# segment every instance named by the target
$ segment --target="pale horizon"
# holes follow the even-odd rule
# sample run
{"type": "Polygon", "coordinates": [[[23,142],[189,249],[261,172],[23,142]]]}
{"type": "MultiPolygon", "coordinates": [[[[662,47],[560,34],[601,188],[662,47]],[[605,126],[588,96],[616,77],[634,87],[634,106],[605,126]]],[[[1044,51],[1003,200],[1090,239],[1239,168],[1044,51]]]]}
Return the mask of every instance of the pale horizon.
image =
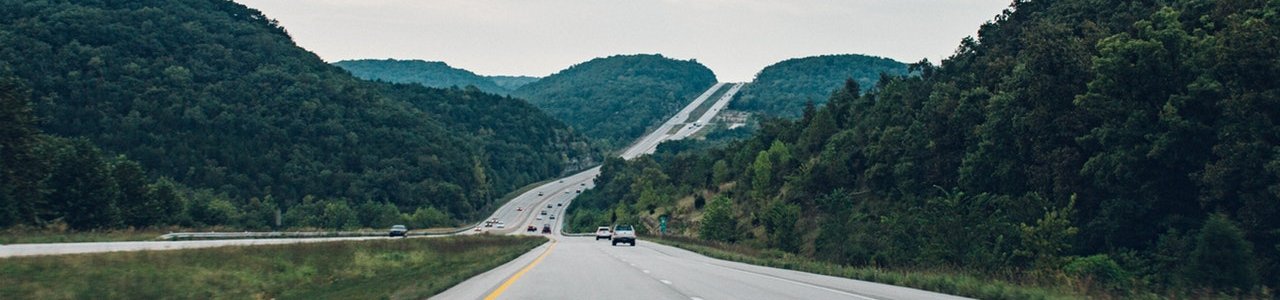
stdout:
{"type": "Polygon", "coordinates": [[[698,61],[712,70],[721,82],[748,82],[764,67],[788,59],[821,55],[856,54],[884,57],[907,63],[928,59],[935,63],[951,55],[964,37],[976,35],[978,27],[994,18],[1011,3],[1007,0],[963,0],[951,1],[905,0],[897,1],[881,0],[842,1],[822,0],[775,1],[757,0],[658,0],[622,2],[567,0],[529,1],[512,0],[450,1],[377,0],[373,1],[317,0],[300,2],[283,0],[234,0],[279,21],[298,44],[328,62],[357,59],[389,59],[439,61],[483,75],[533,76],[543,77],[594,58],[630,54],[658,54],[675,59],[698,61]]]}

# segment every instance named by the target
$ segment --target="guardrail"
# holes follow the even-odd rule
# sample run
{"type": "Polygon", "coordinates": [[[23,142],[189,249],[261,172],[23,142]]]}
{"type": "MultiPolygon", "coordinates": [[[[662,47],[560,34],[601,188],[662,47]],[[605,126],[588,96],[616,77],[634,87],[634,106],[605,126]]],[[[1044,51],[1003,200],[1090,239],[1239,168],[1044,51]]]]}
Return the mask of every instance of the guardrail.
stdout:
{"type": "MultiPolygon", "coordinates": [[[[206,240],[229,239],[256,239],[279,238],[319,238],[342,237],[367,237],[388,236],[390,231],[340,231],[318,232],[300,232],[296,231],[288,232],[247,232],[181,232],[164,234],[155,239],[160,240],[206,240]]],[[[463,227],[449,229],[442,231],[430,231],[433,229],[427,229],[420,231],[409,231],[406,236],[430,236],[453,235],[471,230],[480,225],[480,222],[463,227]]]]}

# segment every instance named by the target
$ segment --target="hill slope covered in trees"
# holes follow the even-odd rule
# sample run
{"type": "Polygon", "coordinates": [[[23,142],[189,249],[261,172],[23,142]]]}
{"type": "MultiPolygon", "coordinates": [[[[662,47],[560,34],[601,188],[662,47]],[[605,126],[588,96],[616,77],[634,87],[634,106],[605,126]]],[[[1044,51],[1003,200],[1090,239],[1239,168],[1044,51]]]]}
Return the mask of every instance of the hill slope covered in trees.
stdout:
{"type": "Polygon", "coordinates": [[[673,114],[699,94],[713,85],[716,81],[714,74],[704,66],[694,61],[684,61],[671,59],[658,55],[619,55],[605,58],[599,58],[575,65],[516,90],[513,95],[524,99],[592,138],[608,149],[618,149],[642,135],[648,127],[658,124],[662,119],[673,114]]]}
{"type": "MultiPolygon", "coordinates": [[[[260,227],[270,223],[277,208],[284,212],[286,226],[385,226],[402,211],[430,217],[438,225],[477,217],[502,194],[525,184],[560,174],[568,164],[593,156],[585,140],[560,122],[520,100],[472,91],[379,83],[357,79],[294,44],[283,28],[257,11],[226,0],[70,2],[4,0],[0,4],[0,76],[17,81],[6,90],[4,118],[35,126],[6,133],[5,138],[45,134],[57,137],[83,138],[69,147],[67,159],[90,160],[92,144],[109,156],[122,155],[148,171],[150,178],[167,178],[196,190],[185,194],[181,211],[164,211],[191,217],[185,223],[197,225],[226,224],[260,227]]],[[[39,225],[75,212],[64,208],[98,200],[57,196],[63,192],[109,191],[118,188],[99,178],[58,178],[59,166],[69,168],[66,173],[103,173],[93,166],[53,162],[3,166],[8,180],[0,184],[0,207],[19,206],[4,224],[25,223],[39,225]],[[12,191],[39,191],[18,195],[12,191]]],[[[0,157],[13,157],[7,141],[0,157]]],[[[120,225],[108,221],[88,228],[120,225]]]]}
{"type": "Polygon", "coordinates": [[[513,90],[512,86],[518,87],[526,77],[512,77],[508,76],[498,77],[506,86],[499,85],[494,78],[479,75],[467,70],[452,67],[443,62],[415,60],[402,60],[388,59],[382,60],[367,59],[339,61],[333,64],[346,70],[356,77],[372,80],[378,80],[395,83],[411,83],[431,87],[441,88],[473,86],[484,92],[504,95],[509,93],[513,90]]]}
{"type": "Polygon", "coordinates": [[[831,94],[842,87],[846,79],[852,79],[864,87],[873,87],[880,79],[881,74],[896,76],[906,74],[907,65],[890,59],[856,54],[826,55],[790,59],[768,66],[758,73],[754,80],[743,87],[729,107],[735,109],[756,112],[768,115],[787,117],[798,117],[806,104],[811,101],[819,105],[824,104],[831,94]]]}
{"type": "Polygon", "coordinates": [[[670,144],[650,159],[607,160],[596,186],[573,202],[570,225],[588,229],[616,218],[622,223],[653,224],[657,216],[670,216],[669,227],[682,234],[799,254],[840,264],[971,273],[988,278],[1052,284],[1123,298],[1199,298],[1221,294],[1265,298],[1280,286],[1280,130],[1280,10],[1276,1],[1019,1],[989,24],[982,26],[976,39],[964,39],[957,53],[938,66],[924,62],[911,66],[920,76],[888,78],[866,94],[854,80],[832,96],[824,108],[806,111],[799,120],[765,122],[753,138],[723,148],[674,153],[670,144]]]}

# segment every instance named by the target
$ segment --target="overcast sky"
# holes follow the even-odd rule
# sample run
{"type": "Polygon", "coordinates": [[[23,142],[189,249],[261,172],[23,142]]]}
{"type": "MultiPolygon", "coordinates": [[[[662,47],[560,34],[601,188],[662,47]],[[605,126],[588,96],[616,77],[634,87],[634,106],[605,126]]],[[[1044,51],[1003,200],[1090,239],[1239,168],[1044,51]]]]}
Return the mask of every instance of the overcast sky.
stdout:
{"type": "Polygon", "coordinates": [[[484,75],[519,75],[544,76],[592,58],[618,54],[659,53],[672,58],[695,59],[713,70],[720,81],[749,81],[765,66],[790,58],[827,54],[855,53],[886,57],[909,63],[925,58],[935,62],[952,54],[963,37],[975,35],[978,26],[994,18],[1012,0],[304,0],[235,0],[278,20],[301,46],[314,52],[327,61],[366,58],[390,58],[440,61],[484,75]]]}

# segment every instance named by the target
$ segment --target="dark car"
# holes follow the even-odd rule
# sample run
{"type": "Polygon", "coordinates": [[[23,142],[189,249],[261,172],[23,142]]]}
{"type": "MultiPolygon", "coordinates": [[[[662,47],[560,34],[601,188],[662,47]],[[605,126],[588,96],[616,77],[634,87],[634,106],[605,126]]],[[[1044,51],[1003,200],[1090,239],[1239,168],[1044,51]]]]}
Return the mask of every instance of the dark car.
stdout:
{"type": "Polygon", "coordinates": [[[544,226],[542,228],[542,233],[545,234],[550,234],[551,232],[551,228],[549,224],[544,224],[544,226]]]}
{"type": "Polygon", "coordinates": [[[391,227],[389,235],[390,237],[394,237],[398,236],[402,237],[406,237],[407,233],[407,227],[404,225],[395,225],[391,227]]]}
{"type": "Polygon", "coordinates": [[[531,225],[529,225],[526,231],[529,232],[536,232],[537,230],[537,228],[535,226],[531,225]]]}

